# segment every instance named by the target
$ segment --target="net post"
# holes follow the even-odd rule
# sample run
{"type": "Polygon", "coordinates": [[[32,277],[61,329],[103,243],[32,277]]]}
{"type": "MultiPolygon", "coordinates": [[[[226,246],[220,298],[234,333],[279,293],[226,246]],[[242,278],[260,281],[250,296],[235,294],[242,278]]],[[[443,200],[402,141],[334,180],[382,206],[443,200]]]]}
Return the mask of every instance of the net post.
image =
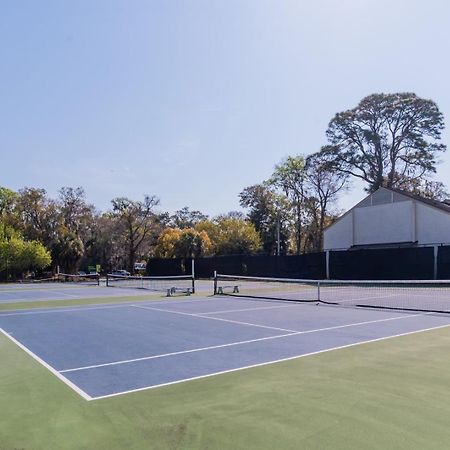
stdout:
{"type": "Polygon", "coordinates": [[[217,293],[217,271],[214,271],[214,293],[212,294],[216,295],[217,293]]]}
{"type": "Polygon", "coordinates": [[[106,276],[106,287],[109,287],[109,277],[107,273],[106,276]]]}
{"type": "Polygon", "coordinates": [[[97,286],[100,286],[100,274],[97,274],[96,279],[97,277],[97,286]]]}
{"type": "Polygon", "coordinates": [[[321,300],[320,289],[320,279],[317,283],[317,299],[320,303],[321,300]]]}

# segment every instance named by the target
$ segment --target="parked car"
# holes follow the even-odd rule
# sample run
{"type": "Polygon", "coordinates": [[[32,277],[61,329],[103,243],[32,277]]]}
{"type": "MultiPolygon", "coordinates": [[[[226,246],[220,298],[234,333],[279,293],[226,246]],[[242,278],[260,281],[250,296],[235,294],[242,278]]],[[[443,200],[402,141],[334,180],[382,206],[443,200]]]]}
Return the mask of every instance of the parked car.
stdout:
{"type": "Polygon", "coordinates": [[[131,275],[130,272],[129,272],[125,270],[121,269],[122,270],[116,270],[112,272],[112,275],[126,276],[130,276],[131,275]]]}

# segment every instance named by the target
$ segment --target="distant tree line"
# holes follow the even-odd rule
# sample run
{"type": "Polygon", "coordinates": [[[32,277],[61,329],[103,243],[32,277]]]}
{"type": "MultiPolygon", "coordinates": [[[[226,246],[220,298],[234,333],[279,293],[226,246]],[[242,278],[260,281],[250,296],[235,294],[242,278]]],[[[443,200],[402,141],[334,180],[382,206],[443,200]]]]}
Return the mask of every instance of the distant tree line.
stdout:
{"type": "Polygon", "coordinates": [[[89,266],[101,265],[103,272],[124,267],[134,273],[136,262],[146,261],[149,257],[156,256],[169,258],[178,257],[189,258],[210,255],[257,253],[261,251],[261,239],[253,224],[237,211],[211,219],[198,211],[192,211],[186,207],[172,214],[156,211],[160,201],[155,196],[145,196],[142,201],[132,200],[124,197],[112,199],[109,211],[100,212],[87,202],[83,188],[62,187],[57,199],[50,198],[44,189],[24,188],[16,192],[0,187],[0,279],[15,278],[35,274],[42,274],[44,270],[56,271],[57,266],[62,272],[74,273],[89,266]]]}
{"type": "Polygon", "coordinates": [[[401,188],[430,198],[442,199],[448,195],[443,183],[433,180],[438,156],[447,149],[440,141],[444,123],[443,116],[434,101],[422,99],[411,93],[375,94],[365,98],[353,109],[336,114],[330,122],[326,134],[329,142],[314,154],[289,156],[277,164],[269,178],[242,190],[238,200],[247,213],[233,212],[212,218],[198,211],[185,207],[173,214],[158,211],[159,199],[149,195],[138,201],[122,197],[113,199],[109,211],[101,212],[87,202],[83,188],[62,187],[56,199],[50,198],[44,189],[26,187],[16,192],[0,186],[0,278],[15,278],[57,268],[72,273],[89,265],[99,264],[104,271],[123,267],[134,273],[135,263],[153,257],[172,258],[176,257],[187,258],[214,255],[249,254],[298,254],[322,250],[324,228],[333,222],[340,212],[336,207],[338,198],[349,186],[352,179],[362,179],[366,184],[366,190],[371,193],[381,186],[401,188]]]}

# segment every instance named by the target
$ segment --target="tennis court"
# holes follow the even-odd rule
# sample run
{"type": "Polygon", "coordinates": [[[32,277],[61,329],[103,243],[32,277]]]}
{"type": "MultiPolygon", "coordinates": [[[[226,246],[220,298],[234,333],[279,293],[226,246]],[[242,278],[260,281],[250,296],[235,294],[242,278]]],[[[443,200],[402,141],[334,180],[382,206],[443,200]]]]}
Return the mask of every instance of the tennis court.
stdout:
{"type": "MultiPolygon", "coordinates": [[[[101,279],[98,284],[97,281],[81,282],[48,282],[24,283],[11,283],[0,285],[0,304],[31,302],[43,302],[55,300],[98,299],[109,297],[137,297],[160,298],[167,294],[167,288],[170,287],[181,292],[174,292],[175,295],[186,293],[184,287],[192,289],[192,277],[181,277],[181,281],[174,277],[152,279],[151,285],[147,286],[143,283],[150,277],[109,277],[109,284],[112,288],[108,288],[108,279],[101,279]],[[154,286],[155,282],[159,285],[154,286]]],[[[197,291],[210,294],[212,289],[210,282],[197,281],[197,291]]]]}
{"type": "MultiPolygon", "coordinates": [[[[433,313],[374,310],[359,308],[345,308],[322,304],[289,302],[221,295],[207,297],[198,295],[188,297],[131,303],[3,312],[0,316],[0,326],[2,333],[42,364],[52,373],[87,400],[94,400],[259,366],[424,331],[450,326],[450,315],[433,313]]],[[[204,286],[208,285],[212,291],[212,282],[204,282],[204,286]]]]}
{"type": "Polygon", "coordinates": [[[4,285],[0,287],[0,304],[20,302],[38,302],[52,300],[65,300],[76,299],[95,298],[109,296],[136,296],[143,295],[146,293],[139,290],[133,289],[121,290],[107,289],[103,286],[89,285],[83,286],[60,283],[21,284],[17,283],[4,285]]]}

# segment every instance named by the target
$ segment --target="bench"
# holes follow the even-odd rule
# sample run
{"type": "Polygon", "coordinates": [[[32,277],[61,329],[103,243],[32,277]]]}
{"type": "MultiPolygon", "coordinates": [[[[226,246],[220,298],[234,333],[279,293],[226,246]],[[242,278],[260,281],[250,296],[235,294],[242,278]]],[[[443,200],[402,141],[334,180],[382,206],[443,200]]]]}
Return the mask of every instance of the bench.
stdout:
{"type": "Polygon", "coordinates": [[[217,294],[224,294],[224,289],[232,289],[232,293],[239,293],[239,286],[237,285],[231,285],[229,286],[218,286],[217,290],[217,294]]]}
{"type": "Polygon", "coordinates": [[[171,297],[175,295],[177,293],[183,293],[189,296],[192,294],[192,289],[190,288],[182,288],[172,287],[168,289],[167,288],[167,293],[166,297],[171,297]]]}

